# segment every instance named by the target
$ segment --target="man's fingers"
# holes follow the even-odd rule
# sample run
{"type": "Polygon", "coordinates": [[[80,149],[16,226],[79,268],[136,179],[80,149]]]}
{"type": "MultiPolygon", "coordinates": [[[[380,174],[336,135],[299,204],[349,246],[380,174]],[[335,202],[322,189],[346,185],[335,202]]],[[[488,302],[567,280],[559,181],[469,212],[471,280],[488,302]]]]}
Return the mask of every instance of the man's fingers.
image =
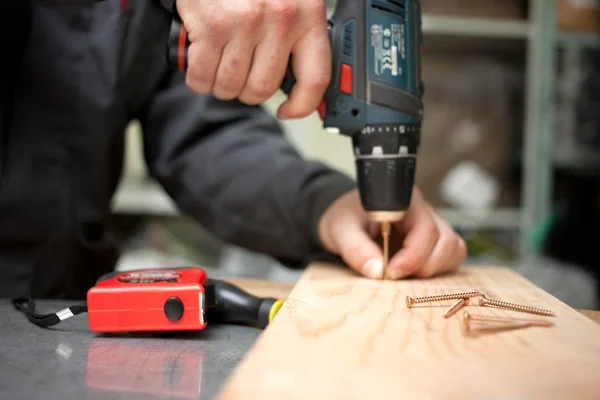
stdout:
{"type": "Polygon", "coordinates": [[[459,236],[451,225],[446,221],[428,204],[429,209],[440,228],[441,236],[452,242],[452,245],[445,245],[453,247],[451,252],[446,252],[443,258],[446,259],[441,262],[441,268],[433,274],[456,270],[463,264],[468,254],[467,246],[463,238],[459,236]]]}
{"type": "Polygon", "coordinates": [[[187,30],[190,42],[186,83],[191,90],[200,93],[211,93],[216,97],[223,100],[238,98],[241,102],[252,105],[259,104],[269,99],[280,88],[291,54],[294,60],[293,70],[296,80],[289,99],[280,108],[278,114],[279,118],[300,118],[308,115],[317,108],[323,97],[331,76],[331,55],[324,0],[234,0],[227,2],[204,0],[197,1],[178,0],[177,9],[187,30]]]}
{"type": "Polygon", "coordinates": [[[353,190],[341,196],[329,206],[319,221],[318,236],[325,249],[329,251],[340,255],[346,264],[360,274],[375,279],[381,279],[383,268],[382,251],[370,235],[370,231],[375,224],[369,222],[362,208],[357,190],[353,190]]]}
{"type": "Polygon", "coordinates": [[[289,56],[289,49],[285,49],[283,43],[278,42],[272,38],[267,38],[266,40],[259,43],[255,50],[251,68],[246,83],[239,96],[239,100],[246,104],[253,105],[259,104],[269,99],[279,88],[283,79],[288,62],[289,56]]]}
{"type": "Polygon", "coordinates": [[[234,26],[229,28],[231,37],[225,46],[216,76],[213,88],[213,95],[217,98],[223,100],[231,100],[238,97],[245,85],[249,73],[255,47],[258,42],[258,37],[262,30],[263,15],[257,7],[239,7],[233,12],[228,13],[232,19],[229,23],[234,26]]]}
{"type": "Polygon", "coordinates": [[[404,219],[397,226],[401,232],[407,232],[402,249],[391,258],[388,268],[388,277],[391,279],[397,279],[411,275],[416,271],[423,267],[428,260],[438,240],[440,233],[437,225],[428,210],[423,199],[419,192],[414,191],[412,203],[404,219]]]}
{"type": "Polygon", "coordinates": [[[458,244],[456,251],[453,257],[445,264],[443,268],[440,272],[446,272],[458,270],[462,266],[466,259],[468,255],[468,249],[466,244],[463,238],[457,235],[456,234],[456,239],[458,244]]]}
{"type": "Polygon", "coordinates": [[[453,270],[459,267],[463,262],[466,252],[466,247],[461,246],[462,240],[455,233],[451,226],[437,215],[434,210],[430,208],[431,215],[437,226],[440,233],[439,238],[428,260],[422,268],[415,272],[414,276],[420,278],[428,278],[443,272],[453,270]]]}
{"type": "Polygon", "coordinates": [[[206,42],[193,42],[188,49],[188,63],[189,67],[186,73],[186,84],[191,91],[203,94],[211,93],[222,54],[222,48],[213,46],[206,42]],[[207,52],[211,54],[211,57],[206,57],[207,52]]]}
{"type": "Polygon", "coordinates": [[[194,92],[205,94],[212,92],[217,72],[225,45],[230,40],[230,25],[228,17],[224,10],[208,5],[199,10],[192,2],[177,1],[177,6],[184,25],[188,33],[190,44],[188,51],[188,68],[186,72],[186,84],[194,92]]]}
{"type": "Polygon", "coordinates": [[[239,97],[240,101],[252,105],[259,104],[267,100],[280,88],[289,60],[293,41],[292,31],[300,16],[299,6],[289,1],[280,1],[278,2],[270,2],[266,8],[264,18],[265,24],[262,31],[261,39],[257,45],[247,83],[239,97]]]}
{"type": "Polygon", "coordinates": [[[457,252],[454,259],[446,265],[444,270],[440,271],[443,272],[455,271],[462,267],[468,255],[468,249],[466,244],[463,238],[458,237],[458,247],[457,252]]]}
{"type": "Polygon", "coordinates": [[[323,99],[325,91],[331,79],[331,50],[325,20],[316,26],[296,43],[292,50],[293,70],[296,82],[286,101],[279,108],[277,115],[280,119],[305,117],[315,110],[323,99]]]}
{"type": "Polygon", "coordinates": [[[220,100],[231,100],[237,98],[243,90],[247,80],[254,51],[254,42],[248,42],[245,37],[239,37],[229,42],[224,49],[216,75],[215,82],[213,88],[213,95],[220,100]]]}
{"type": "Polygon", "coordinates": [[[354,223],[342,224],[335,235],[340,251],[340,255],[346,264],[359,273],[370,278],[376,279],[380,279],[382,275],[383,265],[381,248],[379,248],[366,231],[358,222],[354,223]]]}

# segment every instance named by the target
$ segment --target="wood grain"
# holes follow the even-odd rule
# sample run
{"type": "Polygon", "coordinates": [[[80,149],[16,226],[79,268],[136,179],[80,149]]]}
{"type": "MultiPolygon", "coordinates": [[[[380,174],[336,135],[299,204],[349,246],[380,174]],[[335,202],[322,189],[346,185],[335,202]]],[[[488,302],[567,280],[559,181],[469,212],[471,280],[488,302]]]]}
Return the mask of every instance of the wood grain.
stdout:
{"type": "MultiPolygon", "coordinates": [[[[280,299],[287,299],[294,286],[290,283],[284,282],[271,281],[257,278],[237,277],[222,277],[221,279],[232,283],[254,295],[260,297],[274,297],[280,299]]],[[[596,310],[582,310],[578,309],[578,311],[590,319],[597,323],[600,323],[600,311],[596,310]]]]}
{"type": "MultiPolygon", "coordinates": [[[[290,294],[285,304],[232,375],[219,395],[218,399],[438,399],[458,398],[463,399],[513,399],[600,398],[600,326],[507,268],[464,268],[456,273],[427,280],[377,281],[359,277],[346,268],[317,263],[309,268],[290,294]],[[553,310],[556,314],[552,328],[535,327],[510,331],[468,335],[464,331],[460,313],[446,320],[442,314],[449,303],[421,305],[408,309],[405,303],[406,296],[421,296],[478,290],[490,297],[553,310]]],[[[528,314],[470,305],[465,309],[474,314],[536,318],[528,314]]]]}

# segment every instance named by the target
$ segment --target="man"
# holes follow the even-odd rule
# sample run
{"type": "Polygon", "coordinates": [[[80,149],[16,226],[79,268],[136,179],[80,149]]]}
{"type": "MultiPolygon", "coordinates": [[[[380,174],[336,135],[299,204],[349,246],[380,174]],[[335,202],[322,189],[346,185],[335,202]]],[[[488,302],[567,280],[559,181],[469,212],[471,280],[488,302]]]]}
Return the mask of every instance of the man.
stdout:
{"type": "MultiPolygon", "coordinates": [[[[18,68],[10,76],[13,87],[3,113],[0,184],[0,297],[19,296],[82,298],[99,275],[112,269],[119,253],[107,227],[111,199],[121,174],[124,127],[136,117],[143,126],[145,155],[150,171],[186,214],[190,215],[222,240],[282,259],[301,261],[324,250],[341,256],[349,266],[365,276],[377,277],[382,269],[381,248],[373,241],[374,227],[368,223],[351,179],[318,163],[303,160],[283,136],[275,120],[257,105],[275,90],[290,52],[294,55],[298,86],[279,111],[279,116],[293,118],[309,114],[316,106],[329,77],[323,6],[318,0],[290,0],[273,2],[252,0],[221,2],[210,0],[178,0],[177,5],[191,36],[190,70],[187,76],[168,68],[164,51],[170,18],[167,1],[135,0],[76,1],[34,0],[30,27],[18,68]]],[[[393,250],[399,250],[390,261],[391,276],[396,279],[411,275],[424,277],[459,267],[465,256],[465,244],[422,198],[417,189],[405,220],[397,225],[393,250]]]]}

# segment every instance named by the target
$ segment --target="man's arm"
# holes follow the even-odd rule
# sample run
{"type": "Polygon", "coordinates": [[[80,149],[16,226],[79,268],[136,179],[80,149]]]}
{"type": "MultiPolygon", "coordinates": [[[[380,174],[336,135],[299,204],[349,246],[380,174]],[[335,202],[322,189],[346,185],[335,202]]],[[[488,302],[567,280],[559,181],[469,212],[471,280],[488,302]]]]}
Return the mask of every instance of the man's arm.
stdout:
{"type": "Polygon", "coordinates": [[[244,105],[237,101],[222,102],[209,95],[195,94],[187,88],[183,74],[172,72],[139,115],[145,138],[145,155],[151,174],[158,180],[184,213],[193,217],[222,240],[282,259],[301,261],[310,254],[322,249],[317,232],[320,217],[332,202],[355,187],[354,182],[348,177],[321,164],[304,160],[284,137],[277,122],[260,107],[244,105]]]}
{"type": "Polygon", "coordinates": [[[162,6],[166,8],[169,12],[174,12],[176,8],[175,4],[175,0],[158,0],[162,6]]]}

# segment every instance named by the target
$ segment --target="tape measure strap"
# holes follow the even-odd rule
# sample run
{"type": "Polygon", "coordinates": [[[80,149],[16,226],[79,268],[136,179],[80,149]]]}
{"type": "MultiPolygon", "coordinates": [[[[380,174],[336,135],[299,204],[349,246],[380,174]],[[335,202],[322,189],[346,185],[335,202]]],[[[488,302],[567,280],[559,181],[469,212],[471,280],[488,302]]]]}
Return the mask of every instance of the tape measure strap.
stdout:
{"type": "Polygon", "coordinates": [[[22,297],[10,300],[14,308],[24,313],[28,320],[35,325],[42,327],[48,327],[56,325],[64,320],[87,311],[87,304],[80,304],[71,306],[54,313],[44,314],[38,314],[35,309],[36,308],[35,301],[31,298],[22,297]]]}

